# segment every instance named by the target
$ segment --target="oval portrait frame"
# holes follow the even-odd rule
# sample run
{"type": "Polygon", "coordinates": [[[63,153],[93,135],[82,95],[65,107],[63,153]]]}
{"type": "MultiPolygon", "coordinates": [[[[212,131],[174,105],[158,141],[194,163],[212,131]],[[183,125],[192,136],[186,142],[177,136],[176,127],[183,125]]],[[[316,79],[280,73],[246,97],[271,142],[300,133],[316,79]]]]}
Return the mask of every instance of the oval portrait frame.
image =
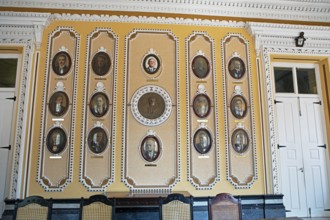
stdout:
{"type": "Polygon", "coordinates": [[[197,78],[203,79],[207,77],[209,75],[210,71],[210,64],[208,60],[205,56],[199,55],[198,55],[193,59],[191,67],[193,72],[197,78]]]}
{"type": "Polygon", "coordinates": [[[232,99],[230,103],[230,109],[233,116],[239,119],[241,119],[245,117],[247,112],[247,103],[245,99],[242,95],[235,95],[232,99]],[[237,108],[237,102],[239,101],[241,102],[241,106],[239,109],[239,105],[237,108]]]}
{"type": "Polygon", "coordinates": [[[50,97],[48,105],[50,113],[55,116],[59,117],[64,115],[67,111],[69,107],[69,99],[68,95],[64,92],[60,91],[58,91],[54,93],[50,97]],[[62,98],[62,99],[61,103],[58,103],[58,98],[62,98]],[[60,105],[57,105],[58,104],[60,105]]]}
{"type": "Polygon", "coordinates": [[[231,144],[234,151],[240,154],[241,154],[247,151],[249,147],[249,143],[250,143],[249,137],[247,133],[244,129],[240,128],[237,129],[233,131],[231,138],[231,144]],[[240,142],[244,142],[242,144],[238,144],[237,141],[237,137],[240,137],[240,142]],[[243,137],[237,136],[239,135],[243,135],[243,137]]]}
{"type": "Polygon", "coordinates": [[[46,145],[49,152],[53,154],[57,155],[61,153],[65,150],[67,143],[67,136],[65,132],[62,128],[58,127],[54,127],[48,132],[46,140],[46,145]],[[56,136],[53,135],[57,134],[56,135],[56,136]]]}
{"type": "Polygon", "coordinates": [[[99,127],[94,127],[89,131],[87,139],[87,144],[90,151],[95,154],[99,154],[103,153],[106,149],[108,145],[109,140],[108,139],[107,133],[103,128],[99,127]],[[102,134],[102,136],[97,136],[97,134],[102,134]],[[100,139],[98,141],[98,138],[102,138],[100,139]]]}
{"type": "Polygon", "coordinates": [[[146,136],[141,143],[140,150],[141,155],[144,160],[148,162],[153,162],[157,161],[160,157],[161,151],[161,144],[159,140],[156,136],[152,135],[148,135],[150,136],[146,136]],[[147,143],[149,140],[153,141],[154,150],[153,150],[152,154],[148,154],[147,143]]]}
{"type": "Polygon", "coordinates": [[[95,74],[99,76],[103,76],[109,73],[110,69],[112,64],[110,56],[105,52],[101,52],[103,51],[96,53],[93,57],[91,65],[92,69],[95,74]],[[102,58],[104,63],[103,64],[102,66],[98,68],[97,66],[98,64],[98,58],[102,58]]]}
{"type": "Polygon", "coordinates": [[[172,102],[169,94],[162,88],[158,86],[152,85],[148,85],[150,86],[145,86],[137,90],[132,97],[131,102],[131,110],[134,117],[137,121],[144,125],[150,126],[154,126],[162,124],[164,122],[170,117],[172,109],[172,102]],[[155,93],[159,95],[163,100],[165,104],[164,110],[162,114],[158,117],[154,119],[150,119],[145,117],[141,113],[139,109],[139,104],[140,98],[144,96],[143,95],[149,93],[155,93]]]}
{"type": "Polygon", "coordinates": [[[213,142],[211,134],[208,130],[204,128],[199,128],[195,133],[193,137],[193,144],[196,151],[200,154],[205,154],[209,152],[211,150],[213,142]],[[201,144],[201,140],[205,141],[204,140],[204,137],[202,140],[199,136],[202,134],[206,135],[207,141],[207,145],[205,146],[204,147],[202,142],[201,144]],[[199,141],[197,144],[196,140],[200,140],[199,141]]]}
{"type": "Polygon", "coordinates": [[[194,98],[193,103],[193,110],[196,115],[201,118],[205,118],[210,115],[211,109],[211,101],[209,97],[205,94],[199,94],[194,98]],[[201,109],[202,105],[205,105],[206,102],[206,109],[205,111],[201,109]]]}
{"type": "Polygon", "coordinates": [[[57,74],[59,76],[64,76],[68,73],[71,68],[72,62],[70,55],[66,52],[62,51],[55,54],[55,55],[52,60],[52,68],[55,74],[57,74]],[[59,67],[58,60],[60,56],[65,56],[66,58],[65,64],[63,68],[62,69],[59,67]]]}
{"type": "Polygon", "coordinates": [[[159,71],[161,64],[160,60],[158,56],[154,54],[150,54],[148,55],[143,59],[142,64],[144,71],[149,74],[152,75],[156,74],[159,71]],[[155,67],[151,67],[149,63],[149,60],[151,63],[152,59],[154,61],[156,66],[155,67]]]}
{"type": "Polygon", "coordinates": [[[107,113],[109,109],[109,99],[107,95],[103,92],[98,92],[94,94],[93,94],[91,98],[90,97],[89,108],[92,114],[96,117],[102,117],[107,114],[107,113]],[[101,97],[103,100],[103,104],[101,108],[99,109],[97,105],[97,101],[98,97],[101,97]]]}
{"type": "Polygon", "coordinates": [[[231,58],[228,64],[228,70],[231,76],[235,79],[239,79],[243,78],[243,75],[244,77],[246,71],[246,67],[245,64],[241,58],[237,57],[232,57],[234,58],[231,58]],[[234,62],[237,61],[240,63],[240,71],[236,71],[235,68],[234,62]]]}

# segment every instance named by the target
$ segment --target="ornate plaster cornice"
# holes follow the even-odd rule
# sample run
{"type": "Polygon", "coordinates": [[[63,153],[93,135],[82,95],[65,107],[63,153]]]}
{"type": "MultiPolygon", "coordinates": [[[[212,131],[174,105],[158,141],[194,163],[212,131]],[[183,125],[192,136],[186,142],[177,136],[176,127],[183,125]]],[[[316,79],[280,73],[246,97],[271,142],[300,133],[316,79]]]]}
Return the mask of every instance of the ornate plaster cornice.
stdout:
{"type": "Polygon", "coordinates": [[[0,0],[0,6],[18,8],[32,8],[55,9],[80,10],[97,11],[115,11],[138,12],[163,13],[182,14],[231,17],[238,18],[250,18],[269,19],[297,21],[330,22],[330,4],[328,0],[281,0],[273,1],[255,0],[251,1],[233,0],[149,0],[97,0],[93,1],[83,0],[73,0],[69,1],[65,0],[0,0]]]}
{"type": "Polygon", "coordinates": [[[304,37],[306,38],[304,48],[310,48],[319,49],[330,48],[330,27],[320,26],[295,25],[281,24],[261,23],[253,22],[247,23],[247,28],[250,34],[254,36],[255,42],[255,48],[258,54],[264,46],[271,47],[271,46],[282,47],[295,47],[295,38],[299,35],[300,31],[305,33],[304,37]]]}
{"type": "Polygon", "coordinates": [[[41,43],[43,31],[46,26],[50,23],[52,18],[51,14],[47,13],[32,13],[4,12],[0,12],[0,33],[3,38],[20,38],[20,40],[32,40],[35,44],[37,49],[39,49],[41,43]]]}

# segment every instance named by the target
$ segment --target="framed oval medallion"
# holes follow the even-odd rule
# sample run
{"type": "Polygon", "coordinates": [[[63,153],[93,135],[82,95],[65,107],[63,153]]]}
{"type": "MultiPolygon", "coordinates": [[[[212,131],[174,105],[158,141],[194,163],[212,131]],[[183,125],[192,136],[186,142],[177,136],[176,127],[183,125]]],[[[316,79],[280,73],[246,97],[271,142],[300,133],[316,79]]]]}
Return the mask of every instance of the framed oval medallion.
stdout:
{"type": "Polygon", "coordinates": [[[96,93],[92,96],[89,104],[90,110],[94,116],[98,117],[102,117],[103,116],[107,113],[109,105],[109,100],[106,94],[101,92],[97,92],[99,93],[96,93]]]}
{"type": "Polygon", "coordinates": [[[100,153],[104,152],[108,144],[108,138],[106,133],[104,129],[100,127],[95,127],[97,128],[94,128],[89,132],[87,142],[88,142],[88,146],[91,151],[96,154],[100,154],[100,153]]]}
{"type": "Polygon", "coordinates": [[[149,162],[153,162],[157,160],[160,154],[161,149],[159,140],[154,136],[147,136],[142,142],[141,147],[140,145],[141,153],[141,154],[144,159],[145,160],[149,162]]]}
{"type": "Polygon", "coordinates": [[[162,123],[168,119],[171,113],[172,106],[172,102],[170,97],[168,93],[162,88],[158,86],[150,85],[151,86],[146,86],[139,89],[135,92],[132,98],[131,105],[131,110],[133,115],[136,120],[142,124],[149,126],[154,126],[158,125],[162,123]]]}
{"type": "Polygon", "coordinates": [[[247,132],[243,129],[239,128],[234,131],[231,137],[231,143],[234,150],[238,153],[243,153],[247,151],[249,144],[249,138],[247,132]]]}
{"type": "Polygon", "coordinates": [[[195,57],[192,62],[192,69],[194,74],[199,78],[206,78],[210,71],[210,67],[209,62],[206,58],[207,57],[201,56],[203,55],[199,55],[195,57]]]}
{"type": "Polygon", "coordinates": [[[232,77],[236,79],[240,79],[244,76],[245,72],[245,65],[243,61],[243,60],[238,57],[234,57],[229,61],[228,68],[229,72],[232,77]]]}
{"type": "Polygon", "coordinates": [[[57,75],[61,76],[66,75],[69,71],[71,67],[71,58],[69,54],[63,51],[58,53],[53,57],[52,62],[52,66],[53,70],[57,75]]]}
{"type": "Polygon", "coordinates": [[[198,130],[197,130],[195,134],[194,133],[193,144],[197,152],[201,154],[205,154],[209,152],[211,148],[212,144],[212,140],[210,132],[206,129],[202,128],[198,130]]]}
{"type": "Polygon", "coordinates": [[[61,116],[65,114],[68,109],[69,105],[69,99],[66,93],[62,92],[55,92],[50,98],[48,106],[49,106],[49,110],[53,116],[61,116]]]}
{"type": "Polygon", "coordinates": [[[148,74],[153,74],[157,73],[161,65],[160,60],[155,54],[148,54],[143,60],[143,64],[142,62],[143,68],[148,74]]]}
{"type": "Polygon", "coordinates": [[[243,96],[239,95],[237,95],[233,97],[230,104],[230,108],[232,113],[235,117],[240,119],[244,117],[246,115],[247,109],[247,104],[243,96]]]}
{"type": "Polygon", "coordinates": [[[193,108],[194,112],[198,117],[203,118],[207,117],[209,114],[211,109],[211,105],[210,100],[208,96],[204,94],[200,94],[196,96],[193,101],[193,108]]]}
{"type": "Polygon", "coordinates": [[[95,54],[92,60],[92,68],[95,74],[102,76],[108,73],[110,69],[111,65],[111,61],[109,56],[107,53],[103,52],[99,52],[95,54]]]}
{"type": "Polygon", "coordinates": [[[48,133],[46,141],[47,149],[53,154],[59,154],[64,151],[67,141],[67,137],[65,132],[62,128],[58,127],[56,127],[52,129],[48,133]]]}

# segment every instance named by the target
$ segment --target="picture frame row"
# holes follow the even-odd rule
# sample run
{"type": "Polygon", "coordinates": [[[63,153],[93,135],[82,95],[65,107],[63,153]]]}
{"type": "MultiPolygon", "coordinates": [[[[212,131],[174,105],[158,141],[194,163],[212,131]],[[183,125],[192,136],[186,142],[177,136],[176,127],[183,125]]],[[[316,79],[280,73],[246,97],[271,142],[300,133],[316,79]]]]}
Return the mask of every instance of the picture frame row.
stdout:
{"type": "MultiPolygon", "coordinates": [[[[67,52],[62,51],[55,54],[52,60],[52,68],[55,74],[60,76],[64,76],[69,73],[72,65],[72,60],[70,56],[67,52]]],[[[102,51],[95,54],[92,59],[91,66],[94,73],[99,76],[105,76],[109,71],[112,65],[112,61],[109,55],[105,52],[102,51]]],[[[198,55],[193,59],[191,68],[194,74],[197,78],[202,79],[206,78],[210,72],[210,62],[204,55],[198,55]]],[[[161,59],[155,54],[148,54],[143,60],[142,64],[144,71],[148,74],[152,75],[156,74],[160,70],[161,64],[161,59]]],[[[228,69],[231,76],[235,79],[240,79],[245,75],[246,66],[242,59],[238,57],[234,57],[230,59],[228,65],[228,69]]]]}
{"type": "MultiPolygon", "coordinates": [[[[157,161],[161,154],[162,149],[162,145],[160,140],[157,136],[153,135],[148,135],[142,140],[140,148],[140,152],[143,159],[147,162],[153,162],[157,161]]],[[[87,137],[87,144],[90,151],[94,154],[101,154],[105,151],[109,144],[109,141],[107,133],[102,127],[96,127],[91,129],[87,137]]],[[[65,131],[60,127],[54,127],[49,131],[46,139],[46,143],[48,151],[52,154],[57,155],[62,153],[65,149],[67,145],[67,136],[65,131]]],[[[204,128],[199,128],[195,133],[193,139],[193,145],[195,150],[201,155],[206,154],[211,150],[213,142],[212,141],[213,139],[211,134],[208,130],[204,128]]],[[[244,129],[240,128],[234,131],[231,138],[231,144],[233,149],[238,153],[244,153],[248,148],[249,144],[249,140],[247,132],[244,129]]]]}

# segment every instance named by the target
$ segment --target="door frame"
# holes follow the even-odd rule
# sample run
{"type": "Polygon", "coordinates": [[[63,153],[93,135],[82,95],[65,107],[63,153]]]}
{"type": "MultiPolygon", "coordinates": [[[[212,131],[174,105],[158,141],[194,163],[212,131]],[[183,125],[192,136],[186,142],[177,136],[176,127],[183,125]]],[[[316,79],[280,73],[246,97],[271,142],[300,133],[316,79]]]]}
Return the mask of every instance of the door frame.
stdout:
{"type": "MultiPolygon", "coordinates": [[[[273,72],[272,67],[272,63],[274,60],[278,60],[290,62],[296,61],[300,63],[304,62],[307,63],[313,63],[319,65],[320,73],[325,70],[328,75],[329,73],[329,68],[325,63],[330,63],[330,48],[316,51],[312,48],[305,48],[302,51],[300,48],[290,47],[282,48],[284,47],[271,46],[273,47],[264,47],[256,63],[260,65],[259,72],[260,100],[264,109],[263,116],[265,119],[262,130],[266,134],[263,138],[265,145],[264,153],[265,175],[265,182],[266,194],[281,194],[279,186],[280,183],[279,178],[279,174],[277,140],[275,118],[275,108],[274,104],[275,96],[274,79],[272,75],[273,72]],[[325,68],[321,68],[321,64],[325,66],[325,68]],[[260,62],[261,57],[263,62],[260,62]]],[[[324,96],[322,100],[323,106],[323,110],[327,105],[328,101],[324,96]]],[[[326,89],[320,84],[322,91],[326,89]]],[[[329,146],[329,140],[325,143],[329,146]]],[[[328,132],[326,129],[326,135],[328,132]]]]}

